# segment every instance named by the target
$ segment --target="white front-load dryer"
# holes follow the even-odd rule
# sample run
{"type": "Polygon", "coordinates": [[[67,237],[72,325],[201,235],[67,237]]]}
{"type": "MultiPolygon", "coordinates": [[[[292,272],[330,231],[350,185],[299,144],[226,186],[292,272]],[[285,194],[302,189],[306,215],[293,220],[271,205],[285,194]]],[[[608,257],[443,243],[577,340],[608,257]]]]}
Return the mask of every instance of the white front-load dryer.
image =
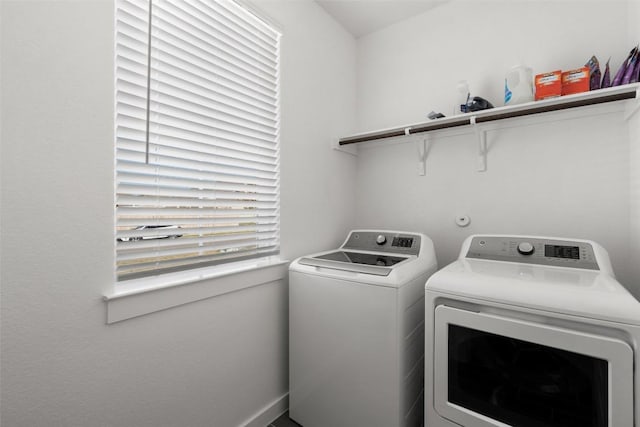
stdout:
{"type": "Polygon", "coordinates": [[[354,230],[339,249],[299,258],[291,264],[289,279],[290,299],[289,344],[290,386],[289,417],[305,427],[419,427],[423,418],[424,316],[424,283],[437,268],[432,240],[420,233],[372,230],[354,230]]]}
{"type": "Polygon", "coordinates": [[[425,358],[425,426],[430,427],[505,427],[638,427],[640,384],[640,303],[615,279],[607,252],[596,242],[574,239],[523,236],[475,235],[464,241],[458,260],[434,274],[426,283],[425,358]]]}

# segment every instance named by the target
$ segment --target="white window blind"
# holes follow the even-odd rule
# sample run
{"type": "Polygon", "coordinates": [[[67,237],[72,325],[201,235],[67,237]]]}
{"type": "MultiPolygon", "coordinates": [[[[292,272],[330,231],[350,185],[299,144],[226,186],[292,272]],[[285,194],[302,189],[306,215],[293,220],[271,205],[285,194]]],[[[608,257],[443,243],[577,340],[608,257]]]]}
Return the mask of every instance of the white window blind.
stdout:
{"type": "Polygon", "coordinates": [[[277,254],[279,248],[279,71],[280,33],[233,1],[203,0],[118,0],[116,4],[116,230],[117,276],[121,280],[277,254]]]}

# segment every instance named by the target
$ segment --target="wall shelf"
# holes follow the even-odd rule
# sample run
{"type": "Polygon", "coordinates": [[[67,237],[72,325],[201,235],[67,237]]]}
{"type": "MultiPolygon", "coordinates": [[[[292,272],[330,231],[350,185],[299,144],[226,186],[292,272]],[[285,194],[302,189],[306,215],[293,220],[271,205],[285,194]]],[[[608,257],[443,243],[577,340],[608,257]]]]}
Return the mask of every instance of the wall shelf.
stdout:
{"type": "Polygon", "coordinates": [[[631,84],[544,100],[531,102],[512,106],[507,106],[432,120],[407,126],[397,127],[362,133],[338,139],[337,143],[333,148],[355,154],[352,150],[356,144],[373,141],[408,136],[424,136],[418,143],[419,174],[424,176],[425,170],[426,155],[431,141],[427,133],[455,128],[463,128],[468,126],[470,132],[475,133],[478,143],[478,171],[485,171],[487,150],[486,141],[487,129],[480,124],[540,114],[632,99],[636,101],[628,111],[624,119],[628,119],[640,109],[640,83],[631,84]]]}
{"type": "Polygon", "coordinates": [[[341,138],[337,141],[340,146],[422,133],[495,121],[587,106],[624,100],[640,98],[640,84],[635,83],[627,85],[549,99],[511,106],[500,107],[471,113],[467,113],[452,117],[447,117],[407,126],[385,129],[373,132],[362,133],[351,136],[341,138]]]}

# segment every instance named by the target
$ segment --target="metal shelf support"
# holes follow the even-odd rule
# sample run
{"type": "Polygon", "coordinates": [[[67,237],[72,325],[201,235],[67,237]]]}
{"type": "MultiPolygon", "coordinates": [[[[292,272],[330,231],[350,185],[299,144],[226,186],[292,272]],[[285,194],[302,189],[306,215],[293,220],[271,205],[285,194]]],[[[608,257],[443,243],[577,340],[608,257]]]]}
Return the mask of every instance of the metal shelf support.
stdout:
{"type": "Polygon", "coordinates": [[[470,121],[476,135],[478,147],[477,172],[485,172],[487,169],[487,149],[486,130],[481,128],[481,127],[476,121],[476,116],[470,117],[470,121]]]}
{"type": "Polygon", "coordinates": [[[632,107],[628,110],[624,117],[625,121],[627,121],[631,119],[640,108],[640,88],[639,86],[636,90],[635,102],[632,107]]]}
{"type": "Polygon", "coordinates": [[[431,141],[429,135],[426,135],[422,138],[416,139],[416,144],[418,156],[418,160],[417,169],[418,175],[422,176],[426,175],[426,161],[431,145],[431,141]]]}

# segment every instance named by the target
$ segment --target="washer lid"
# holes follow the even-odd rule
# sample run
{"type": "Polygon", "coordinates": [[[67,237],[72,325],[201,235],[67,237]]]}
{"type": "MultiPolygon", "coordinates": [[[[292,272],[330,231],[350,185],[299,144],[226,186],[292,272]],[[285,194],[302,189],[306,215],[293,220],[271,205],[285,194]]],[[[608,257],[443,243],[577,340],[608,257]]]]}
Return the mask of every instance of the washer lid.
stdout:
{"type": "Polygon", "coordinates": [[[309,257],[304,257],[299,260],[299,264],[322,267],[382,276],[388,276],[394,266],[408,259],[408,257],[403,257],[384,254],[344,251],[336,251],[309,257]]]}

